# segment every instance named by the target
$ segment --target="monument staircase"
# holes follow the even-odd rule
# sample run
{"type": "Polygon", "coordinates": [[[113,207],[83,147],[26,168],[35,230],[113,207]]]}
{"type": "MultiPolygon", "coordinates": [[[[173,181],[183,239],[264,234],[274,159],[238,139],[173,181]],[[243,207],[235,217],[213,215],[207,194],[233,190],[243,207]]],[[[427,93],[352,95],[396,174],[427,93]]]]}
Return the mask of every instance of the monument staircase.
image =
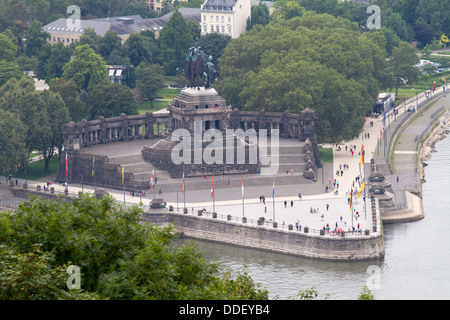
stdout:
{"type": "MultiPolygon", "coordinates": [[[[277,173],[273,175],[264,175],[257,173],[249,173],[244,175],[245,185],[250,186],[272,185],[274,183],[278,185],[311,184],[311,181],[303,177],[306,165],[304,153],[304,143],[294,139],[280,139],[279,148],[279,168],[277,173]]],[[[158,194],[160,188],[163,192],[176,192],[177,189],[181,189],[181,178],[171,179],[169,172],[165,170],[159,170],[150,163],[144,160],[142,153],[114,156],[109,156],[109,163],[115,164],[120,168],[125,163],[125,171],[133,173],[133,177],[137,182],[144,181],[151,181],[152,169],[153,169],[157,178],[156,191],[158,194]]],[[[215,176],[215,188],[224,188],[228,187],[228,179],[230,179],[230,186],[239,188],[242,176],[241,174],[228,174],[221,176],[215,176]]],[[[208,177],[209,183],[205,183],[203,175],[198,177],[186,177],[186,184],[191,190],[210,189],[211,176],[208,177]]],[[[270,145],[267,153],[270,158],[270,145]]],[[[270,164],[265,166],[269,168],[270,164]]],[[[148,189],[147,192],[152,192],[148,189]]]]}

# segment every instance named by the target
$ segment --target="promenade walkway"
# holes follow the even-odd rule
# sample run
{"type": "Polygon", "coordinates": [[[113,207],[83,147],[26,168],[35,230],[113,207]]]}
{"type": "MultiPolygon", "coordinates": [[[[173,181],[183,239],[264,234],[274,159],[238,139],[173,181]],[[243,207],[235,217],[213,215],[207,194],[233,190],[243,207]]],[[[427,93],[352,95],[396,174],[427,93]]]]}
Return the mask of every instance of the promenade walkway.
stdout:
{"type": "MultiPolygon", "coordinates": [[[[241,177],[232,177],[228,186],[228,180],[216,178],[215,184],[217,187],[213,202],[210,189],[194,190],[189,189],[190,178],[186,178],[186,193],[176,192],[165,192],[161,195],[158,194],[158,186],[155,193],[151,190],[147,190],[144,196],[133,196],[128,192],[124,193],[116,189],[106,189],[119,203],[138,204],[142,201],[144,206],[148,206],[151,199],[161,197],[170,205],[181,210],[185,204],[189,211],[194,213],[203,208],[208,211],[214,210],[220,215],[231,215],[238,218],[246,217],[255,220],[263,216],[268,221],[274,220],[280,225],[295,225],[297,221],[302,227],[307,226],[312,230],[318,230],[328,225],[332,231],[336,226],[346,231],[352,228],[369,229],[372,233],[372,215],[370,211],[370,201],[367,201],[367,210],[364,205],[363,196],[353,201],[354,207],[351,211],[348,200],[350,191],[359,173],[359,153],[364,142],[365,154],[365,173],[366,179],[370,173],[370,158],[375,157],[380,157],[380,130],[382,126],[382,117],[366,119],[363,131],[360,137],[339,144],[340,150],[334,145],[322,145],[326,148],[333,148],[333,164],[325,164],[326,170],[319,169],[317,182],[308,184],[288,185],[275,185],[275,202],[272,201],[273,184],[257,186],[246,186],[244,181],[244,206],[242,198],[242,182],[241,177]],[[330,192],[325,192],[325,188],[333,189],[334,178],[339,184],[338,193],[330,192]],[[265,204],[258,198],[265,195],[265,204]],[[336,171],[341,169],[343,174],[336,175],[336,171]],[[352,155],[350,149],[351,145],[355,151],[352,155]],[[302,200],[297,196],[302,193],[302,200]]],[[[406,132],[399,141],[399,145],[412,146],[410,139],[421,130],[435,109],[431,108],[419,118],[417,124],[406,132]]],[[[387,113],[385,123],[386,131],[391,130],[394,123],[406,112],[408,107],[427,100],[423,95],[409,101],[397,108],[400,112],[395,117],[392,112],[387,113]]],[[[395,164],[399,163],[399,168],[403,168],[403,164],[411,149],[396,148],[395,164]]],[[[69,193],[75,195],[81,191],[94,193],[93,186],[69,184],[69,193]]],[[[36,182],[28,181],[30,189],[36,190],[38,184],[43,185],[47,181],[40,181],[36,182]]],[[[65,188],[54,181],[52,185],[57,193],[63,193],[65,188]]],[[[2,186],[6,187],[4,179],[1,186],[4,200],[11,196],[2,186]]],[[[400,183],[407,183],[399,170],[400,183]]],[[[204,183],[210,186],[211,182],[210,178],[204,183]]],[[[19,186],[25,181],[19,180],[19,186]]]]}

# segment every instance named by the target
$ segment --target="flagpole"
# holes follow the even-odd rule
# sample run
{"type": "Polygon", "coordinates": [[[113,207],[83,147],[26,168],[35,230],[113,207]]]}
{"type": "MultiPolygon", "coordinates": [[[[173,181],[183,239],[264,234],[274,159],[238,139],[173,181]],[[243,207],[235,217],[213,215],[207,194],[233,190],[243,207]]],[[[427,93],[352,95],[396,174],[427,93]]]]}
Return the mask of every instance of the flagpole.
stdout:
{"type": "Polygon", "coordinates": [[[68,190],[68,159],[67,150],[66,153],[66,159],[65,163],[66,167],[66,186],[68,190]]]}
{"type": "Polygon", "coordinates": [[[95,191],[95,155],[92,159],[92,174],[94,177],[94,193],[95,191]]]}
{"type": "Polygon", "coordinates": [[[123,191],[124,199],[124,203],[126,202],[125,197],[125,191],[124,176],[124,163],[123,161],[122,172],[122,177],[123,191]]]}
{"type": "Polygon", "coordinates": [[[212,181],[211,188],[213,203],[213,212],[215,212],[215,204],[214,189],[214,173],[212,176],[212,181]]]}
{"type": "Polygon", "coordinates": [[[274,181],[273,183],[273,195],[272,193],[273,199],[273,222],[275,222],[275,203],[274,194],[275,196],[274,181]]]}
{"type": "Polygon", "coordinates": [[[242,209],[243,217],[245,217],[244,210],[244,181],[242,176],[242,209]]]}
{"type": "Polygon", "coordinates": [[[182,208],[186,208],[185,193],[185,176],[184,167],[183,165],[183,170],[182,185],[182,189],[184,201],[184,207],[182,208]]]}

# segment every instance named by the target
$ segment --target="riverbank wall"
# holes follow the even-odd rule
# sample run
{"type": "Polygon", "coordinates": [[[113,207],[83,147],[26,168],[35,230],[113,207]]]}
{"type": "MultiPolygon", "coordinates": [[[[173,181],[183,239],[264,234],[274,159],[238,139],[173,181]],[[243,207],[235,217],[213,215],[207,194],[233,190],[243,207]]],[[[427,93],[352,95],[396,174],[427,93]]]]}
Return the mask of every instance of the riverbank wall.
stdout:
{"type": "MultiPolygon", "coordinates": [[[[206,212],[177,212],[167,208],[157,209],[144,209],[142,221],[163,226],[170,224],[174,224],[176,232],[182,237],[202,240],[290,255],[321,260],[338,261],[356,261],[380,259],[384,257],[384,242],[378,201],[375,197],[371,202],[371,215],[375,222],[372,230],[365,230],[361,232],[344,232],[339,235],[332,235],[325,232],[318,233],[314,230],[308,230],[306,225],[299,231],[292,225],[286,226],[271,222],[258,222],[235,217],[219,215],[206,212]]],[[[10,190],[15,197],[25,199],[34,196],[46,199],[64,201],[72,201],[77,195],[73,194],[66,195],[59,193],[33,189],[26,189],[11,185],[10,190]]],[[[96,196],[101,196],[105,193],[99,192],[96,196]]]]}
{"type": "MultiPolygon", "coordinates": [[[[450,114],[448,110],[448,102],[444,93],[435,100],[430,101],[422,107],[413,115],[403,122],[392,139],[394,143],[389,149],[387,157],[400,164],[406,166],[404,158],[399,159],[405,151],[395,152],[398,145],[399,141],[403,142],[403,146],[409,143],[410,147],[409,153],[416,156],[408,162],[415,161],[414,170],[411,170],[411,175],[415,174],[415,181],[409,186],[404,187],[405,205],[395,208],[382,210],[381,215],[383,223],[393,223],[417,221],[424,218],[424,213],[422,199],[422,185],[425,181],[424,168],[426,165],[425,161],[429,159],[434,150],[434,146],[436,142],[446,137],[449,131],[447,123],[450,121],[450,114]],[[424,130],[415,136],[410,133],[424,126],[424,130]],[[408,136],[408,138],[402,137],[402,135],[408,136]]],[[[398,174],[394,169],[392,175],[394,180],[398,174]]],[[[393,183],[393,188],[397,188],[397,184],[393,183]]]]}
{"type": "MultiPolygon", "coordinates": [[[[193,214],[173,212],[166,209],[157,209],[144,212],[144,221],[162,225],[170,223],[174,224],[177,232],[183,237],[209,241],[278,253],[321,260],[338,261],[356,261],[380,259],[384,257],[384,242],[381,224],[377,232],[370,232],[377,229],[376,225],[372,231],[367,230],[361,233],[345,233],[338,236],[326,234],[314,234],[306,232],[304,226],[300,232],[293,228],[283,228],[279,225],[271,223],[261,224],[252,224],[247,221],[233,219],[230,215],[225,221],[212,214],[193,215],[193,214]]],[[[372,214],[379,216],[378,200],[373,199],[372,214]]]]}

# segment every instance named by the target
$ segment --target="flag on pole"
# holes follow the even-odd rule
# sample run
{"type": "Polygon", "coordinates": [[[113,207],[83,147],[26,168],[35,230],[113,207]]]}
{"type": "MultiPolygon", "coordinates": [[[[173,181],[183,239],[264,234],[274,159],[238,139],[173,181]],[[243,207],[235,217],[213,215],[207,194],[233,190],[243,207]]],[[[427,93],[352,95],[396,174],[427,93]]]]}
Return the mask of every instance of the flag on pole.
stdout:
{"type": "Polygon", "coordinates": [[[65,165],[66,173],[66,177],[68,177],[68,158],[67,153],[66,151],[65,165]]]}
{"type": "Polygon", "coordinates": [[[124,164],[123,162],[122,169],[122,186],[124,183],[124,164]]]}
{"type": "Polygon", "coordinates": [[[360,189],[358,193],[358,198],[359,198],[365,186],[365,182],[364,181],[361,185],[360,189]]]}
{"type": "Polygon", "coordinates": [[[352,203],[353,193],[353,189],[351,189],[350,198],[349,205],[350,205],[349,209],[351,212],[352,208],[352,203]]]}
{"type": "Polygon", "coordinates": [[[152,189],[154,189],[155,185],[155,179],[154,172],[154,168],[152,168],[151,184],[152,189]]]}
{"type": "Polygon", "coordinates": [[[184,183],[185,179],[184,174],[184,168],[183,170],[182,183],[181,192],[184,193],[184,183]]]}
{"type": "Polygon", "coordinates": [[[362,182],[360,189],[357,195],[358,199],[359,198],[365,186],[364,179],[364,147],[363,143],[361,147],[360,164],[360,179],[362,182]]]}
{"type": "Polygon", "coordinates": [[[242,197],[244,200],[244,181],[242,176],[242,197]]]}
{"type": "Polygon", "coordinates": [[[214,173],[212,176],[211,191],[211,197],[215,196],[214,195],[214,173]]]}
{"type": "Polygon", "coordinates": [[[94,176],[95,170],[95,156],[93,156],[93,161],[92,172],[92,176],[94,176]]]}

